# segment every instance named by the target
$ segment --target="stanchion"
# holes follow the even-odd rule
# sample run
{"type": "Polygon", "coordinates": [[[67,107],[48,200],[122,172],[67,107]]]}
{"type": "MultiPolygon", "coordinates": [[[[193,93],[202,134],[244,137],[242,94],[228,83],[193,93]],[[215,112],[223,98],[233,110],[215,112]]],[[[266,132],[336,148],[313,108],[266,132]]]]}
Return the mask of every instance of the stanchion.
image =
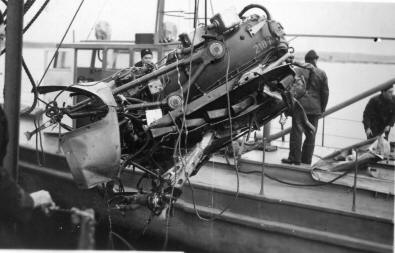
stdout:
{"type": "Polygon", "coordinates": [[[354,179],[353,192],[353,196],[352,211],[356,211],[356,201],[357,181],[358,165],[358,151],[359,150],[355,149],[356,156],[355,163],[354,179]]]}
{"type": "Polygon", "coordinates": [[[265,160],[265,152],[266,144],[266,140],[265,136],[262,140],[263,149],[262,150],[262,163],[261,180],[261,185],[260,194],[263,195],[264,195],[264,186],[265,170],[265,164],[264,166],[265,160]]]}

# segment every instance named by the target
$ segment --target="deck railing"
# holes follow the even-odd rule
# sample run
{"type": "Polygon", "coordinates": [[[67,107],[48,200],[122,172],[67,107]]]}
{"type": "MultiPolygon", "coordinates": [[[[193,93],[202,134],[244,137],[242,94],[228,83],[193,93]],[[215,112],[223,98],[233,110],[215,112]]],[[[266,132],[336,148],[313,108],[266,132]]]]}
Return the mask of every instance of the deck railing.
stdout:
{"type": "MultiPolygon", "coordinates": [[[[330,108],[324,112],[321,116],[323,120],[322,129],[322,136],[321,138],[322,146],[324,146],[325,124],[325,117],[344,108],[361,100],[375,93],[392,86],[395,84],[395,78],[393,78],[389,80],[370,89],[365,91],[337,105],[330,108]]],[[[286,135],[290,133],[291,129],[291,127],[289,127],[277,133],[268,136],[267,139],[268,142],[275,140],[286,135]]]]}

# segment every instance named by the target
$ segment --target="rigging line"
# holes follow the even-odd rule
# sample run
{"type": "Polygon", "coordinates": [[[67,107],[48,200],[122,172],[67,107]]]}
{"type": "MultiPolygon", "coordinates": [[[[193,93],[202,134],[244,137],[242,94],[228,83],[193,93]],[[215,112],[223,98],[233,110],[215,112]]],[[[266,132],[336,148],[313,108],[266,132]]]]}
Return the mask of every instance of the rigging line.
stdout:
{"type": "MultiPolygon", "coordinates": [[[[44,3],[33,18],[31,20],[27,26],[23,29],[22,33],[24,34],[30,27],[35,21],[42,12],[47,4],[48,4],[49,0],[45,0],[47,1],[45,2],[44,3]]],[[[6,49],[5,48],[1,51],[0,55],[3,55],[5,53],[6,49]]],[[[5,15],[4,13],[3,15],[5,15]]]]}
{"type": "Polygon", "coordinates": [[[196,29],[197,23],[198,14],[199,0],[195,0],[194,13],[194,15],[193,28],[196,29]]]}
{"type": "Polygon", "coordinates": [[[99,12],[90,30],[87,36],[86,40],[88,40],[94,28],[96,23],[100,16],[105,6],[107,5],[108,1],[104,1],[100,10],[99,11],[99,12]]]}
{"type": "Polygon", "coordinates": [[[42,12],[45,8],[49,2],[49,0],[46,0],[37,12],[36,14],[26,26],[23,30],[23,33],[25,33],[35,21],[38,17],[39,16],[40,16],[42,12]]]}
{"type": "Polygon", "coordinates": [[[40,80],[37,86],[39,87],[41,84],[51,65],[53,61],[58,53],[58,51],[61,46],[62,45],[65,38],[79,11],[81,7],[85,0],[81,0],[81,1],[75,13],[66,30],[60,42],[57,47],[55,52],[47,67],[40,80]]]}
{"type": "Polygon", "coordinates": [[[207,0],[205,0],[205,16],[204,21],[205,19],[205,24],[206,30],[205,28],[206,31],[205,32],[207,35],[207,0]]]}
{"type": "Polygon", "coordinates": [[[26,13],[32,6],[35,2],[37,0],[27,0],[24,5],[24,13],[26,13]]]}
{"type": "Polygon", "coordinates": [[[212,2],[212,0],[210,0],[210,4],[212,16],[214,16],[214,10],[212,2]]]}
{"type": "Polygon", "coordinates": [[[32,86],[32,91],[34,95],[34,99],[32,105],[27,109],[21,112],[20,114],[29,114],[33,111],[37,104],[38,98],[38,93],[36,89],[36,85],[31,73],[27,66],[23,57],[22,55],[22,66],[29,79],[32,86]]]}
{"type": "MultiPolygon", "coordinates": [[[[173,122],[177,129],[178,133],[178,137],[174,148],[173,157],[175,159],[178,150],[179,156],[180,157],[182,156],[182,152],[181,141],[183,125],[186,120],[185,112],[184,110],[184,106],[182,106],[182,110],[183,118],[181,129],[180,129],[175,121],[172,116],[172,118],[173,122]]],[[[180,87],[181,93],[182,101],[184,101],[183,88],[180,81],[180,74],[178,60],[177,54],[175,54],[176,59],[177,63],[177,82],[180,87]]],[[[185,166],[184,162],[182,159],[178,159],[182,161],[183,166],[185,166]]],[[[175,162],[177,161],[175,160],[174,160],[175,162]]]]}
{"type": "MultiPolygon", "coordinates": [[[[24,3],[23,10],[23,14],[24,16],[27,12],[32,6],[36,0],[28,0],[24,3]]],[[[4,22],[5,24],[7,20],[5,18],[4,22]]]]}

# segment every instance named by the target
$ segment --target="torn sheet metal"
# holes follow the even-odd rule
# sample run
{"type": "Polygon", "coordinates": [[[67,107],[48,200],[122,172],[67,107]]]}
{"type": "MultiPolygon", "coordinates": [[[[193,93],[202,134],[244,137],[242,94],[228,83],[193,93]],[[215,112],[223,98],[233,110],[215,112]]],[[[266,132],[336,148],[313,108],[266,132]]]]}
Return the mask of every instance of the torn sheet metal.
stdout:
{"type": "Polygon", "coordinates": [[[106,116],[98,121],[89,124],[63,135],[61,139],[61,146],[65,155],[75,181],[80,188],[90,188],[98,184],[110,181],[116,174],[119,167],[121,151],[120,144],[120,137],[117,114],[115,106],[116,104],[110,88],[103,85],[96,85],[98,86],[80,87],[85,90],[88,90],[100,98],[105,104],[109,105],[109,110],[106,116]]]}

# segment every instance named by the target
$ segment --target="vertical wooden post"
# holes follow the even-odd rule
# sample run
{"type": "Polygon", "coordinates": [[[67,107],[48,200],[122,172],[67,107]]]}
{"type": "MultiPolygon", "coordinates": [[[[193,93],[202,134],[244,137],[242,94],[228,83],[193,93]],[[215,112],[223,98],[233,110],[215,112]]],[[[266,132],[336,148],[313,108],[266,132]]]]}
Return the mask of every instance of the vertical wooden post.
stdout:
{"type": "Polygon", "coordinates": [[[4,160],[4,166],[12,177],[17,181],[18,177],[19,142],[19,116],[20,108],[21,86],[22,50],[22,45],[23,41],[22,37],[23,21],[23,0],[15,0],[11,1],[8,1],[7,10],[8,13],[7,18],[6,41],[5,77],[4,82],[4,109],[8,119],[9,142],[7,148],[7,154],[4,160]]]}

